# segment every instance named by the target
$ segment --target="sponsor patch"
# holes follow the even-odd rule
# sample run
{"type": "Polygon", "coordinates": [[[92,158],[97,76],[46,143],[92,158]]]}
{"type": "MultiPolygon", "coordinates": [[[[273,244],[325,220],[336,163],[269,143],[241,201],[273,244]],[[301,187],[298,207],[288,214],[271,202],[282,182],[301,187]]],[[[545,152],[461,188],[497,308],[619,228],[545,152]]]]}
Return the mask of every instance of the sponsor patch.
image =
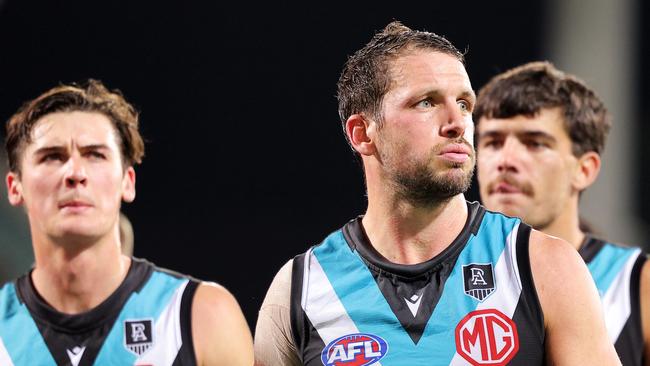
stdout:
{"type": "Polygon", "coordinates": [[[508,316],[495,309],[484,309],[470,312],[459,322],[455,330],[456,352],[474,366],[506,366],[519,350],[519,343],[516,325],[508,316]]]}
{"type": "Polygon", "coordinates": [[[495,291],[495,281],[492,263],[487,263],[483,264],[479,263],[470,263],[472,264],[462,266],[464,289],[465,294],[482,302],[485,299],[495,291]]]}
{"type": "Polygon", "coordinates": [[[124,337],[125,347],[131,352],[139,356],[143,354],[153,346],[153,319],[142,319],[140,320],[124,320],[124,337]]]}
{"type": "Polygon", "coordinates": [[[321,359],[324,366],[362,366],[371,365],[375,363],[385,356],[388,350],[388,345],[385,340],[378,336],[366,333],[356,333],[340,337],[329,343],[323,350],[321,354],[321,359]]]}

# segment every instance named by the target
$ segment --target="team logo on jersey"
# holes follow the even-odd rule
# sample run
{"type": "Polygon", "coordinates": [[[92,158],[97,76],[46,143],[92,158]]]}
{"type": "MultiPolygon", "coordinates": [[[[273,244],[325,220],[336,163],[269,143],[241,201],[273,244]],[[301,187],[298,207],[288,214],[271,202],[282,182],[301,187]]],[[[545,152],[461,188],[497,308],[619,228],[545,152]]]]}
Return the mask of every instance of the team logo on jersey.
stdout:
{"type": "Polygon", "coordinates": [[[343,336],[329,343],[322,351],[321,356],[322,363],[326,366],[362,366],[371,365],[375,363],[385,356],[388,350],[388,345],[385,340],[378,336],[372,334],[362,333],[356,333],[343,336]]]}
{"type": "Polygon", "coordinates": [[[143,354],[153,346],[153,319],[143,319],[141,320],[128,320],[124,321],[124,332],[125,347],[130,351],[138,356],[143,354]]]}
{"type": "Polygon", "coordinates": [[[473,311],[466,315],[458,324],[455,330],[455,340],[457,353],[474,366],[482,366],[486,365],[495,366],[502,366],[507,365],[517,352],[519,348],[519,343],[516,325],[510,318],[499,311],[495,309],[486,309],[473,311]]]}
{"type": "Polygon", "coordinates": [[[495,282],[493,268],[491,263],[480,264],[476,263],[470,263],[472,264],[462,266],[464,289],[465,294],[481,302],[495,291],[495,282]]]}

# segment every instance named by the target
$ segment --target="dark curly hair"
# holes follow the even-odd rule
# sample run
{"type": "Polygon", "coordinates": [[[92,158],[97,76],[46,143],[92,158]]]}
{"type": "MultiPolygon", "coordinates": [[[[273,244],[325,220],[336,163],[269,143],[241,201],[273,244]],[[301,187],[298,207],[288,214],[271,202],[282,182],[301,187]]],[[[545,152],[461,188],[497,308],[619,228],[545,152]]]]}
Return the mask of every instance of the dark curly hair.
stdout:
{"type": "Polygon", "coordinates": [[[599,154],[603,152],[606,138],[611,126],[611,119],[607,110],[600,98],[582,81],[576,77],[558,70],[550,62],[532,62],[509,70],[492,78],[479,92],[476,107],[473,114],[474,120],[478,127],[482,118],[509,118],[521,115],[533,117],[543,109],[550,108],[561,108],[564,118],[564,127],[572,142],[572,153],[578,157],[587,152],[593,151],[599,154]]]}

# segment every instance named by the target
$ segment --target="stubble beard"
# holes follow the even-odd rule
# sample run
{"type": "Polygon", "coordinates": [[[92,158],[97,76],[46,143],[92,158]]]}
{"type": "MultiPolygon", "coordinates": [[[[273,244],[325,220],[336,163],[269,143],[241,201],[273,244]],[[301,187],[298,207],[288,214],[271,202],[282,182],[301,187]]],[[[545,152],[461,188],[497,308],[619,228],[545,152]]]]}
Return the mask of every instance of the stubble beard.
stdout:
{"type": "Polygon", "coordinates": [[[389,176],[397,198],[405,201],[416,207],[429,208],[437,206],[448,201],[453,197],[468,190],[471,184],[475,168],[475,155],[470,156],[470,164],[446,162],[438,169],[433,168],[433,161],[437,152],[433,151],[427,159],[410,162],[406,168],[398,169],[390,169],[389,176]]]}

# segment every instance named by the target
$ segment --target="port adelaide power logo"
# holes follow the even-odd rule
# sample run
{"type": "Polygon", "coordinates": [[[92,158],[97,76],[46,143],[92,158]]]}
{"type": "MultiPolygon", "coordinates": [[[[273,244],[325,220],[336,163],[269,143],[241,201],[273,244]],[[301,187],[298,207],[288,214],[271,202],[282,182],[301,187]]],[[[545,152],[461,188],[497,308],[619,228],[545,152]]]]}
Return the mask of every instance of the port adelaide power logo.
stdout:
{"type": "Polygon", "coordinates": [[[487,263],[483,264],[477,263],[470,263],[472,264],[462,266],[464,289],[465,294],[482,302],[485,299],[495,291],[495,281],[492,263],[487,263]]]}
{"type": "Polygon", "coordinates": [[[386,355],[388,349],[388,345],[385,340],[376,335],[365,333],[355,333],[346,335],[338,338],[329,343],[323,350],[321,354],[321,360],[324,366],[362,366],[373,365],[386,355]]]}
{"type": "Polygon", "coordinates": [[[153,319],[142,319],[140,320],[124,320],[124,344],[127,349],[138,356],[140,356],[150,349],[153,345],[153,319]]]}

